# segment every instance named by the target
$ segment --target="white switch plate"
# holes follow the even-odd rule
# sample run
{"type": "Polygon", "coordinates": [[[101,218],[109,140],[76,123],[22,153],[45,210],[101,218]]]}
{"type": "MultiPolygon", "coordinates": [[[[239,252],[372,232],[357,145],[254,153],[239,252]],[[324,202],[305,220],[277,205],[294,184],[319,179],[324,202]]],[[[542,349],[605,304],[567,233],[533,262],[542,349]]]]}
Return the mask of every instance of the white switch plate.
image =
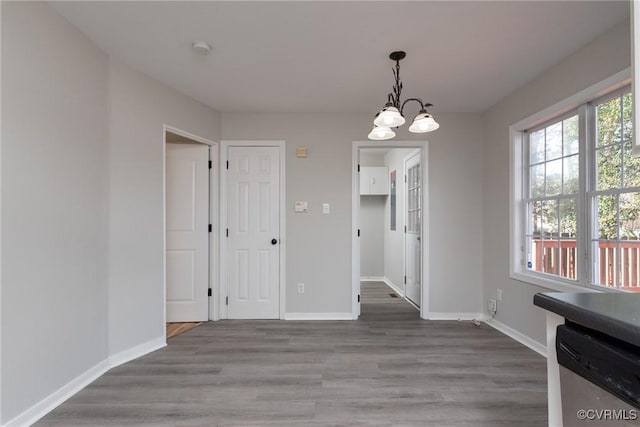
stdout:
{"type": "Polygon", "coordinates": [[[322,206],[322,213],[325,214],[329,214],[330,212],[330,205],[327,203],[323,203],[322,206]]]}
{"type": "Polygon", "coordinates": [[[308,212],[308,202],[306,201],[296,201],[294,207],[294,211],[298,213],[304,213],[308,212]]]}
{"type": "Polygon", "coordinates": [[[502,295],[503,297],[502,290],[503,289],[497,289],[497,299],[498,301],[502,301],[502,295]]]}
{"type": "Polygon", "coordinates": [[[304,283],[298,283],[297,286],[297,290],[298,294],[303,294],[305,290],[304,287],[305,286],[304,283]]]}

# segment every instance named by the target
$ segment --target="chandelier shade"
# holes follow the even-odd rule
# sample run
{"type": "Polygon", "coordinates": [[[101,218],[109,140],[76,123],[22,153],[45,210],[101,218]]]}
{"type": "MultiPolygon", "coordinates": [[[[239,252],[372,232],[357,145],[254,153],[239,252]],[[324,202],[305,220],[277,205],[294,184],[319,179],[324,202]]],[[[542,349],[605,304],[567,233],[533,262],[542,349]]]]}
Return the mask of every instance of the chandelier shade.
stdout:
{"type": "Polygon", "coordinates": [[[409,131],[413,133],[424,133],[434,131],[439,128],[439,124],[435,120],[432,115],[428,113],[426,109],[434,104],[426,103],[418,98],[409,98],[401,103],[401,93],[403,88],[403,84],[400,79],[400,62],[407,54],[402,51],[394,51],[389,55],[390,59],[397,63],[393,71],[395,82],[393,88],[393,92],[388,94],[388,101],[379,113],[375,117],[373,122],[374,126],[368,136],[370,140],[386,140],[395,137],[395,132],[390,128],[396,128],[405,124],[404,109],[405,105],[409,102],[417,102],[420,106],[420,111],[411,124],[409,131]]]}
{"type": "Polygon", "coordinates": [[[370,133],[369,132],[368,138],[372,140],[385,140],[393,138],[396,134],[391,128],[382,126],[374,126],[370,133]]]}
{"type": "Polygon", "coordinates": [[[409,126],[409,131],[413,133],[424,133],[433,131],[439,128],[440,125],[436,122],[430,114],[423,111],[416,116],[413,121],[410,127],[409,126]]]}
{"type": "Polygon", "coordinates": [[[374,125],[384,127],[397,127],[402,125],[405,123],[405,119],[397,108],[389,104],[382,109],[374,120],[374,125]]]}

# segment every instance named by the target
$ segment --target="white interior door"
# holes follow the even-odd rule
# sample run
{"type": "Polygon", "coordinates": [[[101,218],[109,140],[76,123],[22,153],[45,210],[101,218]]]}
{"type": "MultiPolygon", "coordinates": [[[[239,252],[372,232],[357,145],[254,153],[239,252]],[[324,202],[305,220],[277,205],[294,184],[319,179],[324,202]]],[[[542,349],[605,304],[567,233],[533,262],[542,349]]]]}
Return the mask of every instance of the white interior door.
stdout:
{"type": "Polygon", "coordinates": [[[208,321],[209,235],[208,229],[209,219],[209,146],[202,144],[174,144],[168,143],[166,149],[166,225],[167,242],[166,265],[167,322],[208,321]]]}
{"type": "Polygon", "coordinates": [[[420,152],[406,160],[405,164],[406,184],[406,200],[405,204],[406,208],[405,261],[405,272],[406,276],[405,293],[406,297],[418,306],[420,305],[421,287],[421,246],[420,242],[421,236],[422,202],[421,173],[420,152]]]}
{"type": "Polygon", "coordinates": [[[226,262],[228,301],[228,318],[279,319],[280,241],[279,223],[280,219],[280,147],[228,147],[227,200],[227,258],[226,262]]]}

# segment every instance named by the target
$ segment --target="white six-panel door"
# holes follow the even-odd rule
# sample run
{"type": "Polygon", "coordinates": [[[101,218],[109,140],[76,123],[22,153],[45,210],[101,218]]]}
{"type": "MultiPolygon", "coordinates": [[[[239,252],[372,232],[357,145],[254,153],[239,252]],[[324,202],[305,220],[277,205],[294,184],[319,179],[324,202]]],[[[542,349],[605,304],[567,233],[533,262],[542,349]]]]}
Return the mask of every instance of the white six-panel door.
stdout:
{"type": "Polygon", "coordinates": [[[405,242],[406,247],[405,252],[405,271],[406,277],[405,294],[408,299],[418,306],[420,306],[421,289],[421,246],[420,241],[421,237],[422,209],[422,193],[420,151],[405,162],[406,181],[405,186],[406,225],[405,242]]]}
{"type": "Polygon", "coordinates": [[[227,317],[238,319],[279,319],[280,213],[280,147],[228,147],[227,194],[227,218],[228,236],[226,240],[227,247],[226,272],[228,298],[227,317]]]}
{"type": "Polygon", "coordinates": [[[167,322],[177,322],[208,321],[209,235],[208,231],[209,219],[209,147],[203,144],[174,144],[168,143],[166,149],[166,228],[167,243],[166,264],[167,322]]]}

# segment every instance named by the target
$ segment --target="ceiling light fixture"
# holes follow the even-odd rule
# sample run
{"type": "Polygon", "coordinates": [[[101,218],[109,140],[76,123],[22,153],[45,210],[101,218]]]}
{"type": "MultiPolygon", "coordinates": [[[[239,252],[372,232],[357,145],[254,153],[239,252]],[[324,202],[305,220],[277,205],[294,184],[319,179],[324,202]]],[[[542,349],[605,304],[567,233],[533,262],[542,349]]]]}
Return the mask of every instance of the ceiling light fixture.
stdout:
{"type": "Polygon", "coordinates": [[[372,140],[385,140],[393,138],[397,134],[390,128],[395,128],[401,126],[406,122],[403,114],[405,105],[412,100],[420,104],[420,111],[415,117],[408,131],[414,133],[424,133],[433,131],[439,128],[439,124],[435,120],[432,115],[425,110],[433,105],[429,103],[424,103],[420,98],[409,98],[402,102],[400,98],[403,87],[400,77],[400,62],[407,54],[403,51],[394,51],[388,57],[397,63],[393,71],[395,82],[393,89],[393,93],[388,93],[388,101],[381,111],[377,113],[374,119],[374,126],[368,136],[372,140]]]}

